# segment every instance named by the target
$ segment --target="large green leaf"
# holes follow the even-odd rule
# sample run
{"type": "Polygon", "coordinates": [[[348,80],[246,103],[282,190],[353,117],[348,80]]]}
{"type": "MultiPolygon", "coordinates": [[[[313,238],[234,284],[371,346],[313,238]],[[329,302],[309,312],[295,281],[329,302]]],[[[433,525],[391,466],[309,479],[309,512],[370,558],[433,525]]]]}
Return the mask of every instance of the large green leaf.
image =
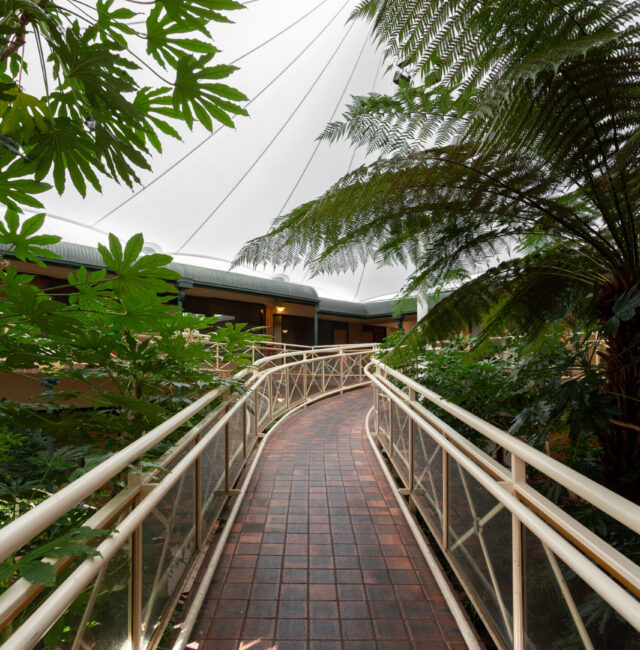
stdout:
{"type": "Polygon", "coordinates": [[[229,112],[241,115],[247,115],[247,111],[234,102],[247,100],[243,94],[223,84],[217,83],[210,83],[210,81],[225,78],[237,69],[235,66],[225,65],[207,66],[213,55],[205,55],[197,59],[192,56],[185,56],[178,62],[173,95],[173,105],[190,128],[197,118],[208,130],[213,128],[212,119],[218,121],[227,126],[234,127],[233,120],[229,117],[229,112]],[[234,100],[229,102],[225,98],[234,100]]]}
{"type": "Polygon", "coordinates": [[[161,254],[140,255],[143,245],[143,234],[137,234],[130,238],[123,249],[122,245],[116,235],[110,234],[108,248],[100,243],[98,247],[104,262],[117,276],[109,282],[117,295],[128,298],[138,300],[143,297],[160,293],[176,293],[175,287],[166,281],[177,279],[179,274],[165,267],[171,261],[171,256],[161,254]]]}

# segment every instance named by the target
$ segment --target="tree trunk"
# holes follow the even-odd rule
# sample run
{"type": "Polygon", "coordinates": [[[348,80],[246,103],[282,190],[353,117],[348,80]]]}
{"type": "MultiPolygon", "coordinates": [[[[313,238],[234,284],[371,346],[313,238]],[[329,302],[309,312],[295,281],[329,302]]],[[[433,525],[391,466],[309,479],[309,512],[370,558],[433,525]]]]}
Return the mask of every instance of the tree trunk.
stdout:
{"type": "Polygon", "coordinates": [[[603,450],[603,478],[608,487],[636,503],[640,503],[640,344],[632,342],[640,330],[640,314],[636,314],[634,318],[621,323],[616,336],[609,339],[607,351],[603,355],[607,380],[606,387],[614,399],[618,409],[616,416],[612,418],[609,430],[600,432],[598,436],[603,450]]]}

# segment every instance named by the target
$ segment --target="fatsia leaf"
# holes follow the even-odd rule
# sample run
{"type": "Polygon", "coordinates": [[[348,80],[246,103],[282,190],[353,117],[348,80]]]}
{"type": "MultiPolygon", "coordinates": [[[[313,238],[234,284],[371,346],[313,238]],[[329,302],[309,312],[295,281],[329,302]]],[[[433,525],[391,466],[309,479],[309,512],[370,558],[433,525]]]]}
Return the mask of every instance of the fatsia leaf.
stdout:
{"type": "Polygon", "coordinates": [[[160,304],[164,301],[155,295],[162,293],[176,293],[175,287],[166,281],[179,278],[179,274],[165,267],[172,259],[169,255],[157,254],[139,256],[142,249],[143,239],[141,234],[134,235],[126,244],[124,250],[118,238],[114,234],[109,234],[109,248],[99,243],[98,248],[103,258],[104,262],[117,276],[108,282],[118,296],[136,301],[136,309],[140,308],[142,304],[141,300],[153,298],[160,304]]]}
{"type": "Polygon", "coordinates": [[[55,568],[51,563],[35,559],[30,561],[18,562],[18,568],[21,576],[27,581],[33,584],[37,584],[51,587],[55,585],[56,577],[56,572],[55,568]]]}
{"type": "Polygon", "coordinates": [[[25,220],[21,226],[17,212],[9,210],[5,213],[4,222],[0,221],[0,243],[9,246],[9,250],[21,261],[31,261],[44,268],[45,264],[39,258],[56,259],[60,257],[45,246],[60,242],[60,237],[52,235],[39,235],[35,234],[42,228],[46,214],[35,215],[25,220]]]}
{"type": "MultiPolygon", "coordinates": [[[[211,83],[207,80],[221,79],[228,76],[238,68],[228,65],[206,66],[212,58],[210,54],[197,59],[192,56],[185,56],[178,63],[173,95],[173,105],[191,129],[196,117],[207,129],[212,130],[212,118],[228,126],[233,127],[233,122],[228,114],[228,105],[224,104],[226,110],[222,109],[223,103],[221,98],[230,97],[236,101],[245,101],[247,97],[238,91],[234,91],[224,84],[211,83]]],[[[236,105],[233,107],[235,114],[246,115],[246,110],[236,105]]]]}

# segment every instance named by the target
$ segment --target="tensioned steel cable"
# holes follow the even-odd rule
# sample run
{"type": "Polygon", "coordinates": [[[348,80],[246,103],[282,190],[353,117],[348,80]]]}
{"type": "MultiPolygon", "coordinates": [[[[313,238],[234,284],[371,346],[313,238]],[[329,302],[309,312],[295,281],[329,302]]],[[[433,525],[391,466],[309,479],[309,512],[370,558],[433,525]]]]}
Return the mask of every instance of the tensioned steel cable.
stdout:
{"type": "MultiPolygon", "coordinates": [[[[225,127],[220,126],[209,134],[201,141],[165,170],[149,182],[96,221],[92,225],[97,225],[120,209],[169,173],[198,150],[225,127]]],[[[262,95],[296,63],[333,23],[351,0],[347,0],[316,35],[275,77],[244,105],[244,109],[248,107],[262,95]]],[[[324,0],[309,12],[273,37],[232,62],[235,63],[249,54],[254,52],[290,29],[329,0],[324,0]]]]}
{"type": "MultiPolygon", "coordinates": [[[[375,88],[380,70],[384,59],[384,52],[380,58],[378,65],[375,72],[370,92],[371,94],[375,89],[375,88]]],[[[346,174],[350,173],[358,148],[359,147],[354,147],[353,152],[348,165],[347,169],[346,174]]],[[[355,300],[360,289],[361,284],[363,279],[364,273],[366,267],[366,263],[365,261],[360,277],[354,297],[354,301],[355,300]]],[[[304,274],[302,280],[303,282],[307,279],[309,275],[308,269],[304,274]]],[[[280,212],[282,212],[286,203],[290,200],[291,196],[295,190],[295,186],[293,191],[292,191],[280,212]]],[[[312,155],[313,158],[320,144],[319,141],[312,155]]],[[[337,106],[332,116],[329,121],[332,120],[338,107],[337,106]]],[[[346,87],[343,92],[343,96],[346,91],[346,87]]],[[[309,163],[312,161],[310,159],[309,163]]],[[[300,179],[297,180],[300,182],[300,179]]],[[[352,74],[353,77],[353,71],[352,74]]]]}
{"type": "Polygon", "coordinates": [[[353,21],[339,43],[303,97],[283,124],[259,155],[236,183],[216,206],[194,231],[174,253],[180,253],[185,246],[193,239],[210,220],[256,166],[292,120],[311,93],[337,54],[353,28],[354,24],[353,21]]]}
{"type": "MultiPolygon", "coordinates": [[[[353,300],[356,301],[363,281],[364,275],[367,265],[367,261],[364,261],[362,270],[354,295],[353,300]]],[[[370,92],[370,94],[374,92],[378,77],[384,58],[384,51],[380,58],[375,74],[370,92]]],[[[349,165],[348,174],[353,164],[358,147],[354,147],[354,149],[349,165]]],[[[366,162],[366,155],[365,160],[366,162]]]]}
{"type": "MultiPolygon", "coordinates": [[[[352,80],[366,46],[369,39],[369,33],[367,32],[365,39],[349,76],[328,121],[331,122],[334,118],[343,101],[346,92],[352,80]]],[[[318,140],[304,167],[290,192],[278,213],[278,217],[282,214],[286,206],[292,197],[313,161],[318,151],[321,144],[321,140],[318,140]]]]}
{"type": "MultiPolygon", "coordinates": [[[[266,40],[262,43],[232,61],[231,64],[234,64],[257,51],[288,31],[325,4],[328,0],[323,0],[319,4],[314,7],[308,12],[273,36],[266,40]]],[[[249,4],[246,1],[245,4],[249,4]]]]}

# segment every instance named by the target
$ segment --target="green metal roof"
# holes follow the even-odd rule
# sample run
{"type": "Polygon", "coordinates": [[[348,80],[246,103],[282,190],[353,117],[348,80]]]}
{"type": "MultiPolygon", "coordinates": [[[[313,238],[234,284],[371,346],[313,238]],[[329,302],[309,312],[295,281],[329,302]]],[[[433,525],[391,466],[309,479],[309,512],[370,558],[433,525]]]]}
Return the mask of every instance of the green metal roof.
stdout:
{"type": "Polygon", "coordinates": [[[231,291],[274,297],[297,302],[318,303],[320,299],[315,289],[309,286],[291,283],[278,280],[267,279],[233,272],[229,272],[190,265],[174,263],[167,266],[180,273],[182,277],[191,279],[197,285],[231,291]]]}
{"type": "MultiPolygon", "coordinates": [[[[394,316],[396,299],[361,303],[329,299],[327,298],[320,298],[320,302],[318,308],[318,313],[363,318],[376,318],[394,316]]],[[[413,300],[412,304],[402,310],[402,314],[416,313],[417,308],[413,300]]]]}
{"type": "MultiPolygon", "coordinates": [[[[316,304],[320,301],[315,289],[306,285],[302,285],[202,267],[176,263],[172,263],[167,266],[178,273],[183,277],[192,280],[195,285],[229,291],[247,293],[293,301],[316,304]]],[[[94,247],[66,242],[62,242],[47,247],[61,257],[56,260],[47,260],[47,264],[62,266],[85,266],[95,268],[106,268],[98,250],[94,247]]],[[[7,246],[0,245],[0,250],[7,250],[7,246]]]]}
{"type": "MultiPolygon", "coordinates": [[[[172,263],[167,266],[179,273],[182,277],[192,280],[194,285],[233,292],[246,293],[289,301],[318,305],[318,313],[323,314],[367,319],[393,316],[395,300],[387,300],[363,303],[320,298],[314,288],[309,286],[237,273],[178,263],[172,263]]],[[[84,266],[94,268],[106,268],[98,249],[90,246],[64,242],[47,247],[60,256],[58,260],[47,260],[47,264],[59,266],[84,266]]],[[[403,310],[403,314],[416,313],[415,305],[403,310]]],[[[8,246],[0,245],[0,251],[8,251],[8,246]]]]}

